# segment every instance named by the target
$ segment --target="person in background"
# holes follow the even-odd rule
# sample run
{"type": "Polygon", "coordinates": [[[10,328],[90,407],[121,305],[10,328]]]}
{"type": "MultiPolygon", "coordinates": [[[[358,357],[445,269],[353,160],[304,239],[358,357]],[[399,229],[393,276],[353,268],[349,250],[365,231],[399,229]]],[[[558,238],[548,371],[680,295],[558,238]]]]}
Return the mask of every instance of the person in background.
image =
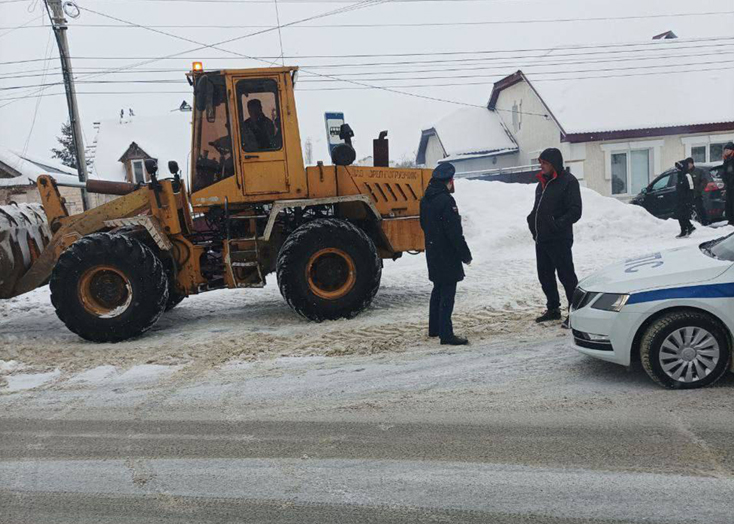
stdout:
{"type": "Polygon", "coordinates": [[[708,177],[707,172],[703,169],[696,167],[693,158],[690,157],[686,159],[689,171],[693,179],[694,188],[693,199],[693,205],[700,223],[705,226],[709,224],[708,214],[704,206],[703,199],[703,194],[708,182],[708,177]]]}
{"type": "Polygon", "coordinates": [[[454,306],[457,283],[463,280],[465,275],[462,264],[471,264],[472,256],[464,237],[461,221],[457,205],[453,197],[455,167],[449,163],[441,163],[434,169],[431,180],[420,203],[420,224],[425,236],[426,256],[429,278],[434,287],[430,298],[429,319],[429,337],[440,337],[441,344],[456,345],[468,345],[468,339],[454,335],[451,317],[454,306]]]}
{"type": "MultiPolygon", "coordinates": [[[[541,170],[537,177],[539,182],[536,188],[534,206],[527,218],[528,225],[535,243],[538,278],[547,300],[547,309],[535,322],[542,322],[560,320],[562,316],[556,278],[556,273],[563,286],[570,307],[573,294],[578,282],[574,266],[572,250],[573,242],[573,225],[582,217],[582,204],[578,180],[564,167],[562,154],[558,149],[550,148],[543,151],[539,157],[541,170]]],[[[561,326],[568,328],[568,316],[561,326]]]]}
{"type": "Polygon", "coordinates": [[[725,216],[729,224],[730,225],[734,225],[734,142],[729,142],[724,146],[723,155],[724,166],[723,166],[722,179],[725,185],[726,193],[725,216]]]}
{"type": "Polygon", "coordinates": [[[693,178],[690,172],[690,167],[692,164],[691,159],[686,159],[682,161],[676,162],[675,166],[678,170],[678,176],[676,186],[676,217],[680,223],[681,233],[675,238],[687,238],[696,228],[690,223],[692,204],[693,206],[695,186],[693,178]]]}

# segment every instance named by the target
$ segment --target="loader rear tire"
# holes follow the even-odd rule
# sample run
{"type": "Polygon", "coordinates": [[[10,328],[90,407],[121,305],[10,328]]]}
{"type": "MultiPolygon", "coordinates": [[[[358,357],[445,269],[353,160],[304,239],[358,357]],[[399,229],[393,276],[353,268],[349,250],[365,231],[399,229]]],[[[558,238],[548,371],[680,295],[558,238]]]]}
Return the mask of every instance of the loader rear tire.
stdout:
{"type": "Polygon", "coordinates": [[[51,299],[58,317],[70,330],[86,340],[97,342],[118,342],[138,336],[150,329],[163,313],[169,297],[167,276],[162,263],[152,250],[136,239],[116,234],[98,233],[81,238],[62,253],[53,271],[50,282],[51,299]]]}
{"type": "Polygon", "coordinates": [[[374,244],[364,231],[349,222],[337,219],[318,219],[299,227],[286,239],[278,255],[276,271],[280,292],[291,308],[304,317],[316,321],[353,317],[369,306],[379,288],[381,276],[382,264],[374,244]]]}

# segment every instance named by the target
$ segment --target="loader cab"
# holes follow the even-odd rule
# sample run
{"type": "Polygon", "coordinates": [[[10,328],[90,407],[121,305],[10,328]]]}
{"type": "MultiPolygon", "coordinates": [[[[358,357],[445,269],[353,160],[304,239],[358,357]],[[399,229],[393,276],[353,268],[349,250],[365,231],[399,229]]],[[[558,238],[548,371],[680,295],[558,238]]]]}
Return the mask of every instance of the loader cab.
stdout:
{"type": "Polygon", "coordinates": [[[296,68],[266,68],[260,69],[219,71],[192,75],[195,94],[192,141],[192,205],[199,208],[241,203],[253,203],[303,197],[307,194],[305,169],[303,164],[293,90],[293,76],[296,68]]]}

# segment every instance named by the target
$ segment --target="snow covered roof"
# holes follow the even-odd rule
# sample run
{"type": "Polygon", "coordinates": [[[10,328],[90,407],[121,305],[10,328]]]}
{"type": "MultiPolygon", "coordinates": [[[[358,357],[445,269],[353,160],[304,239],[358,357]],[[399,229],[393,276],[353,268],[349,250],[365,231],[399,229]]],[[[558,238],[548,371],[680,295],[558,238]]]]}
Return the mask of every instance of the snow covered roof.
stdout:
{"type": "Polygon", "coordinates": [[[0,178],[0,187],[12,187],[30,185],[34,185],[39,175],[47,174],[53,176],[58,182],[69,182],[73,183],[78,182],[78,176],[75,170],[55,161],[45,159],[32,155],[20,153],[0,146],[0,168],[16,176],[9,178],[0,178]]]}
{"type": "Polygon", "coordinates": [[[95,177],[104,180],[125,181],[126,177],[125,165],[119,159],[134,142],[149,155],[158,160],[160,166],[165,166],[169,160],[175,160],[185,169],[188,164],[191,142],[191,112],[174,111],[160,116],[133,117],[125,120],[104,120],[99,123],[93,165],[95,177]]]}
{"type": "Polygon", "coordinates": [[[446,160],[461,158],[488,156],[518,151],[518,146],[496,113],[482,107],[467,107],[458,110],[441,119],[431,128],[424,130],[421,139],[417,156],[417,162],[421,164],[425,163],[425,152],[429,138],[432,134],[437,136],[447,156],[446,160]]]}
{"type": "MultiPolygon", "coordinates": [[[[734,69],[713,72],[681,74],[588,79],[567,81],[534,82],[534,87],[567,134],[658,128],[734,122],[734,69]]],[[[533,82],[533,76],[528,79],[533,82]]]]}
{"type": "Polygon", "coordinates": [[[646,133],[631,133],[601,137],[605,139],[632,136],[655,136],[654,130],[660,130],[662,134],[677,134],[734,129],[734,68],[719,65],[711,61],[700,63],[700,58],[690,59],[690,48],[679,44],[690,44],[697,40],[669,39],[644,42],[636,45],[643,46],[622,52],[631,54],[618,58],[622,64],[584,62],[582,71],[565,71],[557,65],[544,66],[540,63],[530,71],[518,71],[497,82],[494,87],[489,104],[490,110],[494,108],[501,91],[521,81],[527,81],[542,100],[560,127],[567,140],[572,142],[598,139],[599,133],[650,130],[646,133]],[[668,132],[662,132],[664,128],[670,128],[668,132]]]}

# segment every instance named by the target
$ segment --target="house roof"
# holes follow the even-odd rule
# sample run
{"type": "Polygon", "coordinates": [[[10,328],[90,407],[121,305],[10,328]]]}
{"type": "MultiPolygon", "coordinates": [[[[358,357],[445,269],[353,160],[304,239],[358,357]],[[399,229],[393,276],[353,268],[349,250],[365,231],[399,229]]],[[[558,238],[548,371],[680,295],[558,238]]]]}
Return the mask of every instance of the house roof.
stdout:
{"type": "MultiPolygon", "coordinates": [[[[734,99],[731,95],[734,84],[734,68],[687,64],[683,58],[667,54],[668,58],[641,61],[633,66],[627,65],[624,72],[609,71],[609,64],[584,65],[586,72],[552,74],[553,71],[526,73],[518,71],[495,83],[487,106],[494,110],[502,90],[526,80],[543,102],[561,129],[563,141],[573,142],[720,131],[734,129],[734,99]],[[638,68],[630,72],[630,67],[638,68]]],[[[678,40],[659,40],[654,43],[661,46],[682,41],[678,40]]]]}
{"type": "Polygon", "coordinates": [[[8,171],[16,176],[9,178],[0,178],[0,187],[13,187],[30,185],[34,185],[37,179],[40,175],[47,174],[51,175],[59,182],[78,183],[78,175],[75,170],[52,160],[46,159],[36,156],[17,152],[0,146],[0,164],[4,170],[8,171]]]}
{"type": "Polygon", "coordinates": [[[518,146],[496,113],[482,107],[467,107],[458,110],[441,119],[431,128],[423,130],[416,160],[418,164],[425,164],[425,154],[429,137],[433,135],[437,136],[447,157],[443,160],[447,161],[508,153],[518,151],[518,146]]]}
{"type": "Polygon", "coordinates": [[[121,157],[130,147],[133,142],[153,158],[159,159],[159,165],[163,165],[170,160],[175,160],[183,167],[188,165],[191,142],[191,112],[174,111],[160,116],[133,117],[127,120],[104,120],[99,123],[93,165],[93,170],[97,178],[105,180],[123,181],[127,178],[124,164],[120,162],[121,157]]]}

